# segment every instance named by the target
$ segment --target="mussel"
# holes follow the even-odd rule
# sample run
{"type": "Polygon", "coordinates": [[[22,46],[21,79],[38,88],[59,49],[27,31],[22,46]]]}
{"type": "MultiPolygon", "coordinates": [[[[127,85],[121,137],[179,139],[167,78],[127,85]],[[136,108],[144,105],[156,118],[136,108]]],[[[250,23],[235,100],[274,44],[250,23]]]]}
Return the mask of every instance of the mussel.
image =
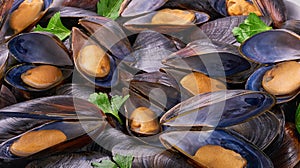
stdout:
{"type": "Polygon", "coordinates": [[[282,23],[286,21],[287,19],[287,12],[283,0],[253,0],[249,1],[243,0],[209,0],[209,1],[214,9],[215,9],[223,15],[225,16],[232,15],[248,15],[250,12],[255,13],[260,16],[262,15],[265,16],[272,18],[275,27],[281,27],[282,23]]]}
{"type": "Polygon", "coordinates": [[[88,17],[80,19],[79,23],[90,33],[90,36],[87,35],[79,29],[74,27],[72,30],[72,41],[73,57],[76,68],[82,76],[86,78],[90,82],[94,84],[98,87],[107,88],[111,87],[117,84],[119,77],[117,67],[118,62],[125,61],[132,61],[130,54],[131,50],[131,46],[122,29],[113,21],[107,18],[102,17],[88,17]]]}
{"type": "MultiPolygon", "coordinates": [[[[128,131],[137,136],[148,136],[157,134],[162,130],[158,122],[160,117],[169,109],[175,105],[180,101],[180,94],[179,89],[175,80],[166,74],[161,72],[153,72],[151,73],[144,73],[135,75],[130,82],[129,87],[129,94],[130,96],[129,101],[126,102],[125,106],[127,121],[127,125],[128,131]]],[[[141,139],[149,140],[151,139],[155,141],[153,137],[148,138],[146,137],[141,139]]]]}
{"type": "Polygon", "coordinates": [[[247,58],[259,63],[267,65],[269,64],[269,66],[263,66],[257,70],[251,75],[247,81],[246,85],[246,89],[266,91],[277,96],[277,103],[282,103],[288,101],[292,99],[299,94],[299,86],[297,78],[291,77],[297,74],[300,66],[298,62],[299,58],[298,54],[300,49],[299,42],[299,35],[293,32],[283,29],[278,29],[276,30],[272,30],[258,34],[247,40],[240,46],[240,52],[247,58]],[[268,43],[266,47],[266,43],[268,43]]]}
{"type": "Polygon", "coordinates": [[[17,92],[23,92],[23,98],[27,99],[31,97],[35,97],[38,92],[40,97],[47,91],[62,83],[65,80],[71,76],[73,69],[73,63],[69,55],[68,51],[62,42],[53,35],[49,33],[35,32],[30,33],[25,33],[17,36],[10,40],[8,44],[8,48],[10,53],[19,63],[8,70],[5,75],[5,81],[17,92]]]}
{"type": "Polygon", "coordinates": [[[1,43],[10,38],[10,37],[26,30],[30,31],[34,26],[42,17],[47,11],[53,2],[52,0],[17,0],[12,3],[11,9],[9,4],[4,8],[9,8],[9,11],[6,18],[3,21],[3,23],[0,28],[1,32],[1,36],[5,38],[1,39],[1,43]]]}
{"type": "Polygon", "coordinates": [[[195,25],[203,23],[209,20],[209,16],[205,13],[201,12],[190,11],[186,10],[187,11],[176,9],[163,9],[161,10],[152,12],[143,16],[137,17],[125,22],[123,26],[128,29],[134,32],[139,32],[143,30],[154,30],[161,33],[179,32],[192,27],[195,27],[195,25]]]}
{"type": "Polygon", "coordinates": [[[194,41],[190,43],[184,48],[172,54],[167,58],[163,60],[163,64],[170,67],[177,69],[192,71],[203,73],[211,77],[218,78],[224,82],[225,78],[227,83],[241,83],[245,82],[248,76],[253,72],[257,65],[243,58],[238,52],[236,46],[224,43],[211,41],[204,39],[206,40],[200,40],[194,41]]]}
{"type": "MultiPolygon", "coordinates": [[[[275,99],[271,96],[262,92],[255,92],[243,90],[231,90],[229,91],[223,91],[200,94],[178,104],[163,115],[160,121],[166,131],[161,134],[160,137],[161,142],[166,148],[176,150],[192,160],[192,162],[199,166],[206,166],[201,160],[200,162],[196,152],[201,147],[208,145],[216,145],[231,150],[238,153],[247,161],[242,163],[249,167],[273,167],[271,160],[262,152],[254,146],[246,141],[240,139],[233,135],[228,133],[224,128],[243,122],[250,118],[263,113],[274,105],[275,99]],[[235,102],[234,107],[231,101],[235,102]]],[[[218,163],[224,167],[225,163],[218,163]]],[[[229,157],[224,155],[223,157],[229,157]]]]}
{"type": "Polygon", "coordinates": [[[0,111],[2,129],[0,133],[2,142],[0,146],[0,158],[7,160],[14,160],[26,157],[35,158],[42,157],[49,154],[76,147],[80,147],[89,143],[91,140],[90,136],[94,133],[99,133],[104,127],[106,125],[105,116],[96,106],[84,100],[70,96],[54,96],[52,97],[47,97],[16,104],[2,109],[0,111]],[[11,130],[16,133],[18,134],[11,133],[11,130]],[[26,125],[25,123],[31,123],[26,125]]]}

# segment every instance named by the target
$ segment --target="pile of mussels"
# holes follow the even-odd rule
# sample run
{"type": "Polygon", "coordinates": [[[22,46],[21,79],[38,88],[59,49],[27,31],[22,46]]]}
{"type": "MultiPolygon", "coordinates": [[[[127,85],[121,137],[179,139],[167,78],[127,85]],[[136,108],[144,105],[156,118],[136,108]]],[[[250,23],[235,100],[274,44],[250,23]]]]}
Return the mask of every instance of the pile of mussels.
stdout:
{"type": "Polygon", "coordinates": [[[120,16],[116,21],[97,15],[96,8],[98,0],[0,0],[0,87],[0,167],[92,167],[90,163],[110,159],[117,154],[134,156],[133,167],[202,167],[208,162],[219,164],[238,161],[241,167],[269,168],[273,167],[284,168],[300,167],[300,155],[299,136],[295,127],[295,112],[299,103],[300,83],[299,79],[300,73],[300,16],[292,15],[290,1],[276,0],[124,0],[120,10],[120,16]],[[95,92],[104,92],[112,96],[129,94],[129,98],[119,112],[122,123],[109,114],[105,114],[96,106],[88,101],[89,95],[95,92]],[[274,29],[254,35],[241,44],[237,43],[231,31],[244,21],[251,12],[255,13],[268,25],[274,29]],[[59,11],[63,25],[72,31],[70,36],[62,41],[51,33],[32,31],[38,24],[46,26],[50,18],[59,11]],[[227,151],[227,155],[218,154],[227,151]],[[215,156],[213,161],[206,161],[215,156]]]}

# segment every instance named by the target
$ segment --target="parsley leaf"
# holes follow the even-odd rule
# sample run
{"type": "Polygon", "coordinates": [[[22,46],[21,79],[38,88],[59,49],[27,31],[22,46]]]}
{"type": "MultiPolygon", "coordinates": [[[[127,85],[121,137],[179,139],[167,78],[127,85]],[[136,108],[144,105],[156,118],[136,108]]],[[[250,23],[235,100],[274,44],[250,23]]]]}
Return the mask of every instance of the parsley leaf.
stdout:
{"type": "Polygon", "coordinates": [[[121,125],[122,124],[123,124],[121,119],[118,114],[118,112],[121,107],[129,97],[129,95],[128,95],[124,97],[118,96],[119,95],[112,96],[111,101],[110,103],[107,93],[103,93],[99,92],[101,93],[94,93],[90,95],[89,100],[91,102],[99,107],[104,113],[108,113],[111,114],[117,118],[121,125]]]}
{"type": "Polygon", "coordinates": [[[92,164],[93,168],[117,168],[118,167],[115,163],[110,160],[102,160],[101,163],[96,162],[92,162],[92,164]]]}
{"type": "Polygon", "coordinates": [[[60,19],[60,13],[58,12],[52,16],[46,28],[44,28],[39,25],[33,30],[36,31],[42,31],[49,32],[55,35],[61,40],[62,40],[69,36],[71,32],[71,31],[66,28],[62,23],[60,19]]]}
{"type": "Polygon", "coordinates": [[[240,27],[235,27],[232,31],[233,34],[236,38],[239,43],[241,43],[243,42],[252,36],[258,33],[273,29],[272,28],[272,27],[267,26],[255,13],[250,13],[248,17],[244,20],[245,21],[238,26],[240,27]]]}
{"type": "Polygon", "coordinates": [[[110,160],[103,160],[99,163],[97,162],[93,162],[92,165],[94,168],[115,168],[119,167],[120,168],[131,168],[132,166],[133,156],[124,156],[117,154],[113,157],[114,162],[110,160]]]}
{"type": "Polygon", "coordinates": [[[300,104],[299,104],[296,111],[295,118],[296,130],[297,128],[298,133],[300,133],[300,104]]]}
{"type": "Polygon", "coordinates": [[[118,18],[119,16],[119,10],[123,1],[124,0],[99,0],[99,2],[97,4],[97,13],[102,16],[110,18],[114,20],[118,18]]]}
{"type": "Polygon", "coordinates": [[[118,164],[120,168],[131,168],[132,166],[133,156],[121,156],[123,155],[116,154],[113,158],[114,161],[118,164]]]}

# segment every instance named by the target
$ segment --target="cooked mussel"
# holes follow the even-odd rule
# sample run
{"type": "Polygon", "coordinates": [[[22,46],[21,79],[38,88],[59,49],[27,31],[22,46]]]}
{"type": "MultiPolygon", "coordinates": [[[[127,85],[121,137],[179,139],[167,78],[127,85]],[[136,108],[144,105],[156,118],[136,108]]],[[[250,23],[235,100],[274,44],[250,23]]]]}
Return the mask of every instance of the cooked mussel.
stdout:
{"type": "Polygon", "coordinates": [[[125,105],[126,115],[128,119],[127,124],[128,129],[132,132],[141,136],[154,135],[160,132],[161,128],[158,122],[160,117],[164,114],[164,112],[172,107],[180,101],[180,95],[177,84],[174,79],[169,77],[167,74],[160,72],[153,72],[151,73],[147,73],[135,75],[130,82],[129,89],[129,94],[130,96],[129,101],[127,101],[125,105]]]}
{"type": "Polygon", "coordinates": [[[176,69],[180,69],[184,70],[200,72],[215,78],[219,78],[222,80],[224,80],[226,76],[226,82],[231,83],[241,83],[245,82],[248,76],[253,72],[257,65],[243,58],[238,52],[236,46],[228,44],[217,42],[212,42],[208,40],[198,40],[190,43],[184,48],[172,54],[167,58],[163,60],[163,64],[176,69]]]}
{"type": "Polygon", "coordinates": [[[8,84],[12,86],[14,90],[23,92],[29,94],[27,99],[31,97],[29,93],[40,93],[42,97],[44,91],[51,89],[60,84],[69,77],[71,76],[72,72],[72,66],[73,64],[69,56],[68,50],[64,46],[61,41],[51,34],[38,32],[32,33],[27,33],[19,35],[11,39],[8,44],[8,48],[10,53],[19,63],[8,70],[5,75],[5,80],[8,84]]]}
{"type": "Polygon", "coordinates": [[[113,86],[116,84],[118,77],[116,66],[116,62],[114,58],[110,55],[100,46],[95,42],[91,40],[88,40],[88,36],[86,35],[77,28],[72,28],[72,41],[73,57],[76,68],[79,72],[84,77],[90,82],[98,86],[106,88],[113,86]]]}
{"type": "Polygon", "coordinates": [[[203,23],[209,20],[209,16],[205,13],[185,10],[173,9],[161,9],[163,10],[155,11],[150,13],[130,20],[124,23],[124,27],[134,32],[139,32],[143,30],[154,30],[161,33],[178,32],[187,29],[196,25],[199,24],[203,23]]]}
{"type": "Polygon", "coordinates": [[[29,30],[39,21],[49,8],[51,5],[53,1],[51,0],[15,0],[9,11],[9,13],[2,26],[1,27],[1,34],[7,38],[14,35],[19,33],[25,30],[29,30]]]}
{"type": "Polygon", "coordinates": [[[260,33],[247,40],[240,46],[240,50],[243,55],[248,58],[262,64],[270,64],[272,65],[262,67],[257,70],[251,75],[247,81],[246,85],[246,89],[266,91],[276,96],[277,100],[277,103],[282,103],[290,100],[297,96],[299,92],[298,81],[293,76],[297,74],[299,70],[300,64],[296,61],[300,59],[299,58],[298,53],[300,48],[299,43],[299,36],[295,33],[287,30],[281,29],[260,33]],[[263,42],[268,42],[268,46],[264,47],[265,43],[263,42]],[[285,38],[286,43],[281,42],[285,38]],[[264,50],[258,48],[265,48],[263,49],[264,50]]]}
{"type": "MultiPolygon", "coordinates": [[[[165,131],[159,137],[162,144],[168,149],[172,149],[177,151],[191,159],[197,166],[208,166],[203,164],[211,158],[205,158],[204,163],[201,156],[201,161],[199,161],[199,156],[196,155],[198,150],[203,150],[199,147],[211,147],[205,145],[218,145],[212,147],[223,148],[220,152],[224,152],[223,150],[229,152],[229,156],[224,155],[222,159],[215,159],[225,163],[218,163],[221,167],[226,165],[226,163],[230,164],[227,159],[233,156],[239,156],[238,162],[242,165],[247,161],[247,167],[273,167],[271,160],[262,152],[250,143],[239,138],[235,134],[227,133],[226,127],[236,125],[264,113],[274,105],[275,99],[271,96],[263,92],[256,92],[244,90],[230,90],[226,91],[220,91],[197,95],[178,104],[164,114],[160,121],[165,131]],[[235,102],[234,105],[230,102],[235,102]]],[[[278,134],[278,132],[273,134],[271,140],[278,134]]],[[[271,133],[272,129],[268,131],[271,133]]]]}
{"type": "Polygon", "coordinates": [[[285,6],[283,0],[253,0],[249,1],[243,0],[209,0],[209,1],[214,9],[219,12],[223,15],[225,16],[232,15],[247,15],[250,13],[255,13],[260,16],[262,15],[265,16],[272,18],[275,27],[281,27],[282,23],[286,21],[287,17],[287,14],[285,6]]]}
{"type": "Polygon", "coordinates": [[[103,17],[95,17],[86,17],[79,20],[79,24],[85,28],[85,31],[77,28],[73,27],[72,32],[72,41],[73,57],[76,68],[82,76],[92,83],[96,85],[97,87],[108,88],[116,85],[118,81],[119,76],[117,66],[118,63],[122,61],[126,62],[130,62],[134,61],[133,57],[129,56],[132,51],[131,46],[123,31],[118,24],[110,19],[103,17]]]}
{"type": "MultiPolygon", "coordinates": [[[[215,163],[209,163],[221,168],[225,166],[233,166],[231,162],[235,162],[235,167],[240,164],[242,168],[243,167],[258,167],[262,168],[267,167],[273,167],[271,160],[264,154],[255,147],[247,142],[237,138],[229,134],[222,130],[216,130],[214,131],[174,131],[162,134],[160,137],[160,139],[167,148],[171,148],[176,150],[180,152],[192,160],[196,165],[200,166],[209,166],[206,164],[211,158],[205,157],[201,158],[196,154],[201,152],[197,150],[200,148],[207,147],[207,145],[213,145],[218,148],[222,147],[224,151],[225,150],[231,150],[226,154],[223,153],[222,157],[217,159],[213,159],[215,163]],[[235,156],[233,160],[225,160],[234,157],[231,155],[235,156]],[[238,155],[238,159],[236,158],[238,155]]],[[[208,154],[204,154],[213,157],[219,156],[217,155],[213,156],[208,154]]]]}
{"type": "Polygon", "coordinates": [[[93,133],[98,132],[103,129],[106,123],[104,114],[94,105],[84,100],[70,96],[55,96],[51,97],[47,97],[28,101],[9,106],[0,110],[1,124],[6,129],[2,129],[0,133],[3,140],[0,146],[0,158],[7,160],[19,159],[25,157],[41,157],[53,153],[61,151],[68,148],[80,147],[92,141],[88,134],[92,136],[93,133]],[[25,126],[19,128],[14,126],[21,126],[25,124],[25,126]],[[15,130],[12,133],[11,130],[15,130]]]}
{"type": "Polygon", "coordinates": [[[132,112],[129,119],[130,121],[130,127],[131,131],[141,134],[146,134],[144,135],[151,134],[157,134],[160,130],[160,128],[156,114],[153,111],[146,107],[138,107],[132,112]]]}

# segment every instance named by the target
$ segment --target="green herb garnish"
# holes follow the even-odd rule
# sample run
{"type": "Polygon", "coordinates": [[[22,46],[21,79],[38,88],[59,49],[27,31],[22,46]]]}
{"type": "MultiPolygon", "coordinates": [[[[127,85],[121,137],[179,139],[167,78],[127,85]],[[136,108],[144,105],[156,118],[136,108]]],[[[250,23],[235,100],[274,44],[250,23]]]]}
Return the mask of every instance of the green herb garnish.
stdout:
{"type": "Polygon", "coordinates": [[[295,118],[296,130],[297,128],[298,133],[300,133],[300,104],[299,104],[296,111],[295,118]]]}
{"type": "Polygon", "coordinates": [[[91,165],[95,168],[115,168],[119,167],[115,164],[117,163],[115,163],[110,160],[105,160],[101,161],[101,163],[96,162],[92,162],[92,164],[91,165]]]}
{"type": "Polygon", "coordinates": [[[236,38],[239,43],[241,43],[248,39],[250,37],[258,33],[273,29],[272,28],[272,27],[267,26],[255,13],[250,13],[248,17],[244,20],[245,21],[238,26],[240,27],[235,27],[232,31],[233,34],[236,38]]]}
{"type": "Polygon", "coordinates": [[[49,32],[55,35],[61,40],[62,40],[69,36],[71,32],[70,30],[65,27],[62,23],[60,19],[60,13],[58,12],[52,16],[46,28],[44,28],[39,25],[33,30],[36,31],[40,31],[49,32]]]}
{"type": "Polygon", "coordinates": [[[133,156],[124,156],[117,154],[113,157],[114,162],[110,160],[104,160],[99,163],[97,162],[93,162],[92,165],[94,168],[118,168],[116,167],[123,168],[131,168],[132,166],[133,156]]]}
{"type": "Polygon", "coordinates": [[[97,13],[101,16],[107,17],[112,19],[114,20],[118,18],[119,16],[119,10],[123,1],[124,0],[99,0],[99,2],[97,4],[97,13]]]}
{"type": "Polygon", "coordinates": [[[120,124],[124,124],[123,123],[119,116],[118,112],[121,107],[129,97],[129,95],[125,96],[126,97],[118,96],[119,95],[112,96],[111,100],[109,100],[108,95],[105,93],[101,93],[101,92],[99,93],[94,93],[90,95],[89,100],[91,102],[99,107],[104,113],[108,113],[111,114],[117,118],[120,123],[120,124]]]}

